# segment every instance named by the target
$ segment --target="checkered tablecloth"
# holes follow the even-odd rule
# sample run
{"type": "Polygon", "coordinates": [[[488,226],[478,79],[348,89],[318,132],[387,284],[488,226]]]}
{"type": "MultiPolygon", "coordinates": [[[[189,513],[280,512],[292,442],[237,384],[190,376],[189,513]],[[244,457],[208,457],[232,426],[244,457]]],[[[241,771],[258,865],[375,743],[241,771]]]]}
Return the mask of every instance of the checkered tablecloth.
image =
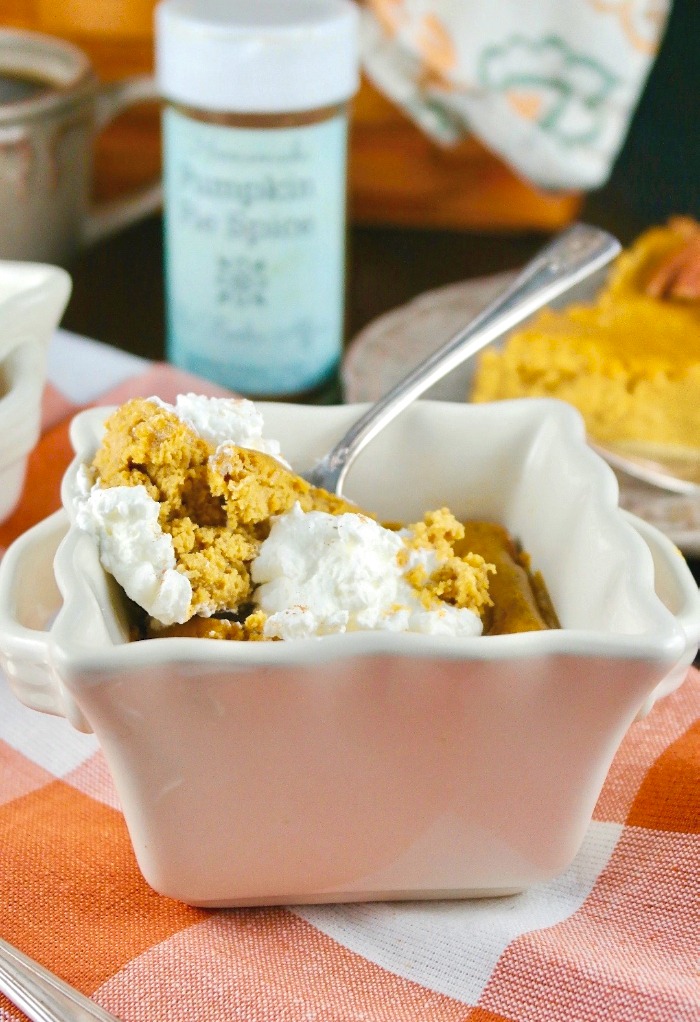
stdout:
{"type": "MultiPolygon", "coordinates": [[[[75,732],[65,720],[36,713],[17,702],[0,676],[0,934],[127,1022],[433,1022],[593,1022],[696,1022],[700,1016],[700,673],[692,668],[684,685],[629,730],[612,765],[581,851],[563,876],[514,897],[463,902],[423,902],[226,910],[194,909],[155,894],[140,876],[108,771],[94,737],[75,732]]],[[[216,390],[169,367],[149,363],[61,333],[53,343],[42,438],[31,459],[25,493],[15,514],[0,527],[2,546],[59,505],[59,481],[69,458],[67,423],[74,409],[88,402],[113,403],[130,396],[157,393],[169,401],[182,389],[216,390]]],[[[0,1021],[23,1018],[0,994],[0,1021]]]]}

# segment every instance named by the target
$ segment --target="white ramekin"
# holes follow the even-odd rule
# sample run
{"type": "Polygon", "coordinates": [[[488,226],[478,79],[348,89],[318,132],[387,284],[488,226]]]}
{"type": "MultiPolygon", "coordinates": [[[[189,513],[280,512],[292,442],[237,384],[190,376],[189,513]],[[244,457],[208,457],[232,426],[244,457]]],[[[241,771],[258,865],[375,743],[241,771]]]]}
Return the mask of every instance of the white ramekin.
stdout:
{"type": "MultiPolygon", "coordinates": [[[[500,520],[523,544],[546,580],[564,628],[546,632],[461,639],[385,633],[357,633],[274,643],[230,643],[180,637],[129,643],[127,609],[117,586],[102,572],[92,540],[70,523],[77,466],[92,457],[107,409],[94,409],[77,417],[71,433],[77,453],[63,486],[64,509],[15,542],[0,568],[0,654],[15,692],[28,706],[68,716],[78,728],[95,731],[114,778],[139,865],[155,890],[192,904],[211,906],[471,896],[518,891],[565,870],[580,846],[609,765],[630,723],[683,680],[700,641],[700,596],[683,556],[660,532],[618,509],[615,475],[585,444],[582,421],[575,411],[560,402],[524,400],[482,406],[426,401],[414,404],[362,454],[348,479],[347,494],[382,518],[414,520],[429,508],[449,505],[458,516],[500,520]]],[[[312,464],[357,416],[361,408],[261,404],[268,436],[282,439],[284,453],[300,471],[312,464]]]]}

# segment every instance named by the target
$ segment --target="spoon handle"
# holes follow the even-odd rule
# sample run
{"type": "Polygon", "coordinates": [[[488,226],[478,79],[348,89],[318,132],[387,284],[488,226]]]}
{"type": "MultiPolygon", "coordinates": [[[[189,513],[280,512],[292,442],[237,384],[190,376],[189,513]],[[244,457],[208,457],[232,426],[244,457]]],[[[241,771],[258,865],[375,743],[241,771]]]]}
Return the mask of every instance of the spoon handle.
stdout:
{"type": "Polygon", "coordinates": [[[114,1016],[8,943],[0,938],[0,991],[33,1022],[120,1022],[114,1016]]]}
{"type": "Polygon", "coordinates": [[[352,460],[379,432],[414,400],[445,375],[504,333],[519,324],[537,310],[610,262],[621,250],[621,245],[613,236],[599,228],[584,224],[575,224],[557,237],[529,262],[513,283],[466,326],[422,362],[357,420],[344,436],[306,476],[311,483],[340,494],[345,475],[352,460]]]}

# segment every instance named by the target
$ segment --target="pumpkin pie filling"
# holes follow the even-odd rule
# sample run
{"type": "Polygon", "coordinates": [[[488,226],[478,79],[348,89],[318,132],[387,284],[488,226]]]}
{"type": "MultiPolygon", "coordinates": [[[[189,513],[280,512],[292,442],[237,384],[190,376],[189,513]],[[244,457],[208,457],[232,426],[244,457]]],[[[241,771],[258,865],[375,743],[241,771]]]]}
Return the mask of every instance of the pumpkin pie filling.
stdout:
{"type": "MultiPolygon", "coordinates": [[[[104,567],[115,575],[133,604],[133,639],[185,636],[238,641],[267,641],[358,630],[414,631],[438,635],[488,635],[559,627],[542,578],[531,570],[528,558],[502,526],[485,522],[459,522],[447,507],[430,510],[419,523],[380,524],[375,517],[338,496],[311,486],[260,440],[238,442],[226,432],[198,428],[185,412],[156,399],[136,399],[120,407],[109,417],[101,444],[90,466],[83,469],[82,491],[76,502],[78,524],[94,536],[104,567]]],[[[243,406],[235,399],[199,399],[209,418],[243,406]]]]}
{"type": "Polygon", "coordinates": [[[572,305],[562,311],[544,310],[522,329],[513,332],[500,350],[487,348],[480,356],[470,397],[475,402],[524,397],[556,397],[572,403],[582,414],[591,439],[651,458],[662,454],[697,459],[700,442],[700,225],[689,218],[674,218],[668,225],[648,230],[618,258],[607,284],[593,305],[572,305]]]}

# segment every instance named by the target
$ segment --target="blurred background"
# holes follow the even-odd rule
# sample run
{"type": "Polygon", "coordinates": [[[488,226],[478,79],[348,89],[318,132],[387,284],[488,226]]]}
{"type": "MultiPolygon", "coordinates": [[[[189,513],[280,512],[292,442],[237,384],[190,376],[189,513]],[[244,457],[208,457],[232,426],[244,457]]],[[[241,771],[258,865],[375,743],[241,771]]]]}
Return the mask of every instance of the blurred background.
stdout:
{"type": "MultiPolygon", "coordinates": [[[[627,243],[644,227],[679,212],[700,216],[700,150],[697,115],[700,75],[697,58],[700,37],[700,4],[695,0],[674,0],[660,49],[607,183],[588,193],[545,190],[527,182],[471,135],[450,148],[436,143],[365,77],[353,106],[349,168],[349,267],[347,333],[350,338],[374,317],[430,287],[518,266],[542,244],[543,237],[579,216],[611,228],[627,243]]],[[[63,324],[76,331],[154,357],[163,355],[161,218],[154,216],[78,257],[71,268],[76,286],[63,324]],[[127,264],[140,266],[139,276],[127,273],[127,264]],[[104,286],[105,275],[114,282],[108,294],[104,286]],[[93,299],[98,283],[102,285],[99,303],[93,299]]],[[[153,0],[0,0],[0,25],[27,28],[72,40],[89,54],[101,79],[108,81],[136,74],[150,74],[153,68],[153,0]]],[[[104,132],[97,143],[96,198],[112,197],[150,179],[160,168],[160,113],[154,103],[131,110],[104,132]]],[[[641,0],[641,5],[666,9],[661,0],[641,0]]]]}

